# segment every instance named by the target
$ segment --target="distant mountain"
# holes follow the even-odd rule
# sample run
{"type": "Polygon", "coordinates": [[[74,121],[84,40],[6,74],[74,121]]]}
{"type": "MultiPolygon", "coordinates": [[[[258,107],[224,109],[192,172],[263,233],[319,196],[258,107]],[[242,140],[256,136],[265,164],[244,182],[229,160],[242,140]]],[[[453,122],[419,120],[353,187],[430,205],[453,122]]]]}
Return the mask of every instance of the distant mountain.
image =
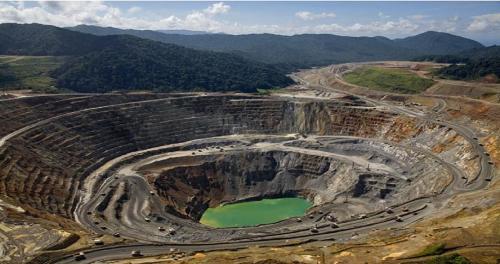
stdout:
{"type": "MultiPolygon", "coordinates": [[[[221,34],[184,35],[178,34],[153,34],[149,31],[135,30],[124,30],[117,29],[112,34],[130,34],[140,37],[202,50],[209,50],[233,53],[251,59],[272,64],[277,64],[291,69],[301,67],[317,66],[335,63],[362,61],[387,60],[406,60],[420,55],[433,54],[447,54],[474,48],[480,48],[484,46],[475,41],[445,33],[433,32],[428,32],[402,39],[393,40],[383,37],[351,37],[323,34],[306,34],[291,36],[264,34],[235,35],[221,34]]],[[[98,27],[80,26],[71,29],[93,34],[104,35],[98,27]]]]}
{"type": "Polygon", "coordinates": [[[59,55],[72,57],[51,75],[56,79],[58,86],[79,91],[105,91],[117,89],[151,89],[163,91],[201,89],[213,91],[254,91],[258,88],[267,88],[286,85],[292,82],[284,73],[302,67],[319,66],[333,63],[382,60],[405,60],[427,54],[452,54],[472,49],[483,49],[482,45],[472,40],[444,33],[428,32],[402,39],[393,40],[383,37],[349,37],[325,34],[306,34],[291,36],[267,34],[234,35],[218,34],[185,35],[177,34],[169,34],[148,30],[126,30],[108,27],[87,26],[83,25],[67,29],[37,24],[0,24],[0,54],[23,55],[59,55]]]}
{"type": "Polygon", "coordinates": [[[429,31],[424,33],[409,37],[401,39],[395,39],[394,42],[403,47],[421,52],[427,54],[440,55],[451,54],[459,52],[466,50],[477,48],[483,48],[484,46],[480,43],[476,41],[462,37],[446,33],[431,31],[429,31]]]}
{"type": "Polygon", "coordinates": [[[120,28],[107,27],[103,27],[87,25],[78,25],[78,26],[66,28],[67,29],[83,33],[91,34],[99,36],[118,35],[130,35],[146,39],[165,42],[163,39],[167,34],[158,31],[148,30],[118,29],[120,28]]]}
{"type": "Polygon", "coordinates": [[[56,79],[57,87],[69,89],[81,92],[105,92],[113,90],[129,90],[184,91],[188,90],[233,91],[253,92],[260,88],[282,87],[294,83],[283,71],[269,65],[249,60],[230,54],[207,51],[201,51],[127,35],[97,36],[55,27],[36,24],[0,24],[0,54],[13,55],[60,55],[69,56],[68,61],[52,72],[51,76],[56,79]]]}
{"type": "Polygon", "coordinates": [[[157,30],[155,31],[160,32],[166,34],[172,34],[189,35],[193,35],[210,34],[214,34],[209,32],[204,31],[200,31],[184,30],[157,30]]]}
{"type": "Polygon", "coordinates": [[[105,28],[81,25],[70,29],[86,33],[98,35],[106,35],[127,34],[139,37],[183,46],[196,49],[233,53],[250,59],[272,64],[287,64],[299,67],[315,66],[348,61],[356,61],[390,59],[410,58],[416,54],[405,48],[395,47],[391,40],[379,37],[371,38],[356,38],[331,35],[321,35],[309,34],[293,36],[287,36],[268,34],[234,35],[222,34],[186,35],[178,34],[166,34],[155,31],[145,30],[126,30],[114,28],[105,28]]]}
{"type": "Polygon", "coordinates": [[[6,23],[0,25],[0,54],[19,55],[81,55],[100,48],[104,45],[103,39],[90,34],[84,34],[52,26],[36,24],[22,24],[6,23]]]}
{"type": "Polygon", "coordinates": [[[126,29],[122,29],[111,27],[104,27],[89,25],[79,25],[72,27],[67,27],[67,29],[84,33],[92,34],[100,36],[111,35],[117,35],[126,34],[135,36],[155,40],[159,40],[156,38],[161,38],[161,35],[157,33],[167,34],[190,35],[213,34],[208,32],[203,31],[181,30],[140,30],[126,29]]]}

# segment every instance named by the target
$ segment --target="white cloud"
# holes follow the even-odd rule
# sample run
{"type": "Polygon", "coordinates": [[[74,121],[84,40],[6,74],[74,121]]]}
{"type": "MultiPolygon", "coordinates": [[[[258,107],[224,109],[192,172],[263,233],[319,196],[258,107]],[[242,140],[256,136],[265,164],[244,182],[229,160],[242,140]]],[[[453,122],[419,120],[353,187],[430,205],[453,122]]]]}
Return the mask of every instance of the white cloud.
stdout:
{"type": "Polygon", "coordinates": [[[325,34],[334,34],[355,36],[392,35],[407,35],[411,33],[415,33],[421,31],[419,25],[411,23],[411,21],[403,19],[392,21],[375,21],[367,23],[356,23],[348,25],[342,25],[337,23],[299,26],[264,25],[243,26],[239,25],[226,26],[224,32],[231,33],[249,33],[262,32],[288,35],[308,33],[325,34]]]}
{"type": "Polygon", "coordinates": [[[141,10],[142,12],[142,8],[135,6],[130,8],[126,11],[130,14],[135,14],[140,12],[141,10]]]}
{"type": "Polygon", "coordinates": [[[416,15],[412,15],[407,18],[409,18],[413,20],[421,21],[422,20],[428,17],[429,16],[418,14],[414,14],[416,15]]]}
{"type": "Polygon", "coordinates": [[[457,16],[453,16],[447,18],[443,20],[428,19],[418,20],[420,27],[426,30],[438,31],[443,32],[454,33],[459,30],[459,25],[458,23],[460,19],[461,18],[457,16]]]}
{"type": "MultiPolygon", "coordinates": [[[[283,24],[241,24],[236,21],[225,21],[220,16],[231,11],[231,6],[222,2],[214,3],[209,3],[206,7],[199,10],[195,10],[183,16],[178,16],[170,14],[156,18],[144,14],[148,11],[133,7],[122,10],[114,6],[112,2],[52,2],[42,1],[25,5],[23,2],[0,2],[0,23],[6,22],[27,23],[38,23],[54,25],[62,27],[83,24],[138,29],[178,29],[199,30],[213,32],[223,32],[231,34],[269,33],[289,35],[307,33],[325,33],[356,36],[368,36],[381,35],[398,37],[429,30],[453,32],[466,29],[459,27],[459,17],[450,17],[438,20],[409,18],[390,18],[381,12],[373,21],[352,23],[328,23],[324,22],[299,26],[283,24]]],[[[474,31],[491,29],[500,27],[500,14],[491,14],[475,17],[468,30],[474,31]]],[[[306,11],[297,12],[296,16],[306,21],[310,21],[321,18],[330,18],[335,17],[335,13],[314,13],[306,11]]]]}
{"type": "MultiPolygon", "coordinates": [[[[214,18],[219,14],[227,13],[231,7],[221,2],[212,4],[205,9],[200,11],[194,11],[183,17],[179,17],[172,15],[155,20],[151,20],[143,17],[131,17],[125,16],[121,10],[101,1],[77,2],[62,1],[58,2],[48,1],[40,1],[35,5],[28,7],[15,2],[0,2],[0,23],[10,22],[19,23],[37,23],[48,24],[62,27],[86,24],[123,28],[146,29],[188,29],[214,31],[221,32],[225,25],[214,18]]],[[[132,7],[124,12],[132,15],[141,11],[140,7],[132,7]]]]}
{"type": "Polygon", "coordinates": [[[333,13],[325,13],[327,12],[319,13],[314,13],[307,11],[300,11],[295,14],[295,16],[303,20],[309,21],[312,20],[327,18],[335,18],[337,14],[333,13]]]}
{"type": "Polygon", "coordinates": [[[224,2],[221,2],[213,4],[204,10],[205,13],[213,15],[219,14],[223,14],[228,12],[229,11],[231,7],[230,6],[223,3],[224,2]]]}
{"type": "Polygon", "coordinates": [[[396,21],[385,21],[387,22],[376,21],[364,24],[360,23],[355,23],[351,25],[346,26],[337,24],[326,24],[314,26],[312,29],[315,33],[338,33],[358,35],[366,35],[385,34],[389,35],[392,34],[411,33],[417,31],[419,28],[419,26],[405,19],[401,19],[396,21]]]}
{"type": "Polygon", "coordinates": [[[487,31],[500,30],[500,13],[494,13],[492,14],[487,14],[473,17],[473,21],[469,25],[467,28],[468,31],[477,32],[487,31]]]}
{"type": "Polygon", "coordinates": [[[202,11],[194,11],[187,15],[184,19],[178,18],[177,19],[173,18],[177,23],[177,27],[180,27],[184,29],[190,29],[208,31],[213,32],[217,32],[221,31],[224,27],[224,23],[221,22],[215,19],[216,15],[228,13],[231,7],[227,5],[222,2],[218,2],[211,5],[207,8],[202,11]]]}
{"type": "Polygon", "coordinates": [[[117,25],[124,24],[131,21],[125,21],[122,17],[120,9],[106,5],[102,2],[95,1],[87,2],[56,2],[40,1],[37,5],[30,7],[20,6],[6,2],[0,4],[0,22],[35,23],[39,23],[60,26],[72,26],[80,24],[102,24],[117,25]]]}

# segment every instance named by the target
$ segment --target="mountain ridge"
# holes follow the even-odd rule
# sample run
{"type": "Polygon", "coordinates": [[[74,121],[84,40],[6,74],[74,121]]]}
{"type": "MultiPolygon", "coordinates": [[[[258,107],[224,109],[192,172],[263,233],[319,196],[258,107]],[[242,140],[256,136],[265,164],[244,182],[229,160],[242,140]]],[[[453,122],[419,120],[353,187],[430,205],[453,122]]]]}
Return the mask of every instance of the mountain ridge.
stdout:
{"type": "Polygon", "coordinates": [[[430,54],[439,55],[451,54],[459,52],[476,48],[484,48],[484,45],[474,40],[451,34],[442,32],[430,31],[425,32],[414,36],[392,40],[404,47],[411,47],[416,50],[422,52],[426,52],[430,54]],[[419,42],[419,45],[415,44],[419,42]],[[445,43],[446,45],[442,44],[445,43]]]}
{"type": "MultiPolygon", "coordinates": [[[[0,46],[0,53],[7,54],[44,55],[82,55],[101,45],[109,45],[101,43],[105,38],[96,39],[88,36],[82,41],[80,36],[70,32],[76,32],[96,36],[130,35],[145,39],[178,45],[199,50],[205,50],[230,53],[252,60],[268,64],[276,64],[290,71],[299,68],[318,66],[336,63],[384,60],[406,60],[425,55],[439,55],[454,54],[466,50],[483,48],[484,46],[476,41],[446,33],[431,31],[426,32],[410,37],[392,40],[383,36],[369,37],[353,37],[325,34],[302,34],[290,36],[269,34],[254,34],[240,35],[218,34],[194,34],[189,35],[175,34],[168,34],[152,30],[143,30],[123,29],[83,25],[65,29],[51,26],[52,32],[43,37],[38,31],[44,32],[49,29],[26,31],[24,35],[33,35],[38,36],[28,42],[9,39],[11,34],[4,27],[20,28],[21,24],[0,24],[0,35],[5,41],[0,46]],[[5,47],[7,41],[16,44],[9,47],[5,47]],[[59,39],[54,41],[51,37],[59,39]]],[[[25,24],[26,27],[46,26],[40,24],[25,24]]]]}
{"type": "Polygon", "coordinates": [[[301,68],[347,62],[390,60],[407,60],[422,55],[425,48],[427,54],[453,53],[485,49],[480,43],[461,37],[445,33],[428,32],[402,39],[392,40],[382,36],[372,37],[350,37],[326,34],[303,34],[291,36],[264,34],[232,35],[218,34],[185,35],[164,33],[148,30],[123,30],[111,27],[79,26],[95,34],[40,24],[9,24],[0,24],[0,54],[11,55],[51,55],[72,57],[67,62],[53,72],[52,76],[57,79],[58,86],[82,92],[145,89],[164,91],[199,89],[213,91],[235,91],[254,92],[260,88],[283,87],[293,82],[284,73],[301,68]]]}
{"type": "Polygon", "coordinates": [[[286,86],[294,82],[283,71],[269,65],[249,60],[235,55],[217,52],[196,50],[172,44],[164,43],[128,35],[114,35],[98,36],[40,24],[0,24],[0,54],[11,55],[32,55],[69,56],[67,62],[53,71],[50,76],[56,79],[57,87],[69,89],[80,92],[105,92],[115,90],[133,90],[142,89],[160,91],[189,91],[194,90],[254,92],[258,89],[262,89],[286,86]]]}
{"type": "MultiPolygon", "coordinates": [[[[146,30],[130,30],[114,28],[109,34],[129,34],[161,42],[174,44],[196,49],[218,51],[236,54],[249,59],[271,64],[289,65],[290,68],[318,66],[337,63],[362,61],[410,59],[417,56],[432,54],[444,54],[455,53],[473,48],[481,48],[484,46],[476,41],[446,33],[429,31],[410,37],[393,40],[383,36],[369,37],[353,37],[328,34],[299,34],[290,36],[265,33],[259,34],[232,35],[228,34],[203,34],[191,35],[169,34],[146,30]]],[[[99,26],[85,26],[79,25],[71,30],[81,30],[86,33],[104,35],[99,26]]]]}

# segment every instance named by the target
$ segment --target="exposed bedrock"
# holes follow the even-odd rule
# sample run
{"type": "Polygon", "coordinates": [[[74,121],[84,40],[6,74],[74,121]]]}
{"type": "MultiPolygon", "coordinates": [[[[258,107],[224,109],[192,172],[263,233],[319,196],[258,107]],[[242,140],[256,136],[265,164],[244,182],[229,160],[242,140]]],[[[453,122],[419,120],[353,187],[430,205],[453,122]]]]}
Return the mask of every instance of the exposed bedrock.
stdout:
{"type": "MultiPolygon", "coordinates": [[[[418,140],[421,135],[428,137],[441,134],[450,135],[450,129],[420,123],[410,118],[401,119],[398,115],[379,108],[370,107],[351,98],[325,101],[319,100],[292,100],[280,98],[239,95],[228,95],[212,94],[203,96],[186,94],[159,96],[137,95],[100,97],[96,96],[46,96],[34,99],[16,99],[0,102],[0,114],[3,126],[2,137],[10,133],[0,148],[0,194],[16,201],[22,205],[70,217],[86,186],[88,175],[110,160],[130,152],[197,139],[236,134],[276,134],[299,133],[322,135],[343,135],[373,138],[387,138],[402,142],[418,140]]],[[[267,159],[274,158],[277,168],[273,180],[265,183],[269,188],[285,176],[294,179],[294,184],[276,185],[276,192],[298,192],[308,194],[307,184],[314,184],[313,178],[306,170],[303,176],[295,176],[293,166],[291,155],[274,153],[267,159]],[[285,155],[279,159],[276,155],[285,155]]],[[[270,177],[271,173],[250,164],[240,165],[241,175],[249,177],[249,184],[264,185],[258,177],[270,177]]],[[[468,153],[467,142],[457,136],[454,141],[446,142],[448,148],[442,150],[443,158],[454,160],[460,158],[451,153],[458,148],[464,156],[468,153]]],[[[191,206],[207,206],[222,201],[234,200],[231,187],[221,193],[213,192],[215,198],[208,199],[204,198],[191,206]]],[[[204,166],[212,166],[214,175],[221,174],[221,180],[234,165],[225,157],[219,161],[213,161],[204,166]]],[[[241,186],[241,198],[256,196],[241,186]]],[[[235,182],[219,180],[212,182],[206,180],[211,184],[235,184],[235,182]]],[[[265,192],[264,187],[251,189],[264,195],[273,195],[265,192]]],[[[425,146],[430,149],[435,145],[441,143],[439,138],[433,138],[432,145],[425,146]]],[[[189,172],[196,176],[196,168],[191,168],[189,172]]],[[[178,200],[180,206],[191,202],[178,200]]],[[[473,164],[473,160],[463,164],[473,164]]],[[[247,178],[236,178],[241,181],[247,178]]],[[[204,184],[202,180],[196,184],[204,184]]]]}
{"type": "Polygon", "coordinates": [[[361,213],[381,209],[375,204],[369,205],[372,202],[386,201],[385,205],[403,202],[443,190],[452,179],[444,167],[435,164],[435,160],[415,152],[381,143],[375,143],[364,140],[330,140],[321,137],[317,141],[298,140],[283,144],[290,146],[300,146],[306,151],[315,151],[317,155],[282,150],[265,151],[255,150],[251,145],[249,150],[236,150],[221,154],[190,156],[186,163],[186,157],[178,157],[156,161],[138,170],[154,177],[153,183],[160,196],[164,197],[169,211],[184,217],[189,217],[197,221],[206,209],[224,203],[269,197],[298,196],[306,197],[318,206],[331,202],[343,203],[343,199],[339,199],[339,195],[365,200],[368,205],[359,209],[361,213]],[[328,155],[342,155],[343,161],[328,155]],[[372,168],[366,166],[361,164],[371,164],[372,168]]]}
{"type": "Polygon", "coordinates": [[[216,206],[221,203],[256,198],[296,195],[307,196],[312,195],[326,187],[326,182],[334,172],[342,167],[341,163],[331,161],[327,158],[294,153],[288,153],[275,151],[269,152],[240,152],[228,155],[218,155],[194,165],[177,167],[164,171],[156,179],[154,183],[160,194],[167,199],[171,207],[180,213],[187,215],[198,221],[205,208],[216,206]]]}

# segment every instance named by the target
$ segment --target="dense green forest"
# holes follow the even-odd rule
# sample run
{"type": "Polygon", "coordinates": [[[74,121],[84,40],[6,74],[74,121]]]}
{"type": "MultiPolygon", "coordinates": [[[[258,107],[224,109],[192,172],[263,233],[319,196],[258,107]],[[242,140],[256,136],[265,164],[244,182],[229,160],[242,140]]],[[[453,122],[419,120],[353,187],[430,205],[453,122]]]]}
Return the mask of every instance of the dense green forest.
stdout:
{"type": "Polygon", "coordinates": [[[466,63],[472,60],[499,58],[500,56],[500,46],[493,46],[481,48],[476,48],[468,50],[463,51],[459,53],[444,55],[430,55],[420,56],[413,59],[415,61],[431,61],[439,63],[466,63]]]}
{"type": "Polygon", "coordinates": [[[500,77],[500,46],[492,46],[490,47],[469,50],[453,55],[434,55],[422,56],[415,59],[417,61],[431,61],[441,63],[450,63],[451,65],[439,69],[436,73],[442,77],[451,79],[464,80],[474,80],[479,79],[488,75],[494,74],[496,78],[500,77]]]}
{"type": "MultiPolygon", "coordinates": [[[[84,26],[67,29],[38,24],[10,24],[0,24],[0,55],[66,56],[65,63],[47,71],[34,74],[48,86],[83,92],[104,92],[114,90],[186,91],[191,90],[255,92],[259,89],[277,88],[289,85],[292,81],[285,73],[301,68],[346,62],[384,60],[404,60],[429,53],[438,55],[460,52],[473,48],[482,49],[482,45],[472,40],[448,34],[436,32],[428,32],[411,37],[393,40],[383,37],[351,37],[323,34],[308,34],[289,36],[266,34],[235,35],[217,34],[200,34],[196,32],[189,35],[173,34],[144,30],[129,30],[84,26]]],[[[30,78],[15,76],[14,72],[30,72],[19,68],[13,72],[6,63],[0,77],[0,85],[17,83],[24,87],[35,82],[25,82],[20,80],[30,78]]]]}
{"type": "MultiPolygon", "coordinates": [[[[98,36],[73,31],[56,27],[37,24],[0,24],[0,55],[63,55],[67,57],[66,62],[50,71],[37,74],[44,78],[48,87],[54,85],[59,88],[83,92],[105,92],[115,90],[189,91],[193,90],[254,92],[258,90],[286,86],[294,82],[282,71],[273,66],[243,58],[235,55],[208,51],[201,51],[126,35],[98,36]]],[[[15,72],[28,72],[29,68],[13,70],[11,64],[5,64],[0,74],[0,86],[11,87],[13,83],[22,84],[19,80],[26,77],[14,75],[15,72]]]]}
{"type": "Polygon", "coordinates": [[[36,24],[22,24],[6,23],[0,25],[0,55],[22,55],[45,56],[76,55],[82,55],[94,50],[99,49],[109,44],[106,40],[107,38],[98,37],[90,34],[85,34],[52,26],[36,24]]]}
{"type": "Polygon", "coordinates": [[[462,80],[475,80],[484,77],[493,73],[497,79],[500,75],[500,58],[498,57],[496,58],[488,58],[473,60],[471,60],[464,64],[453,64],[449,66],[442,68],[438,71],[438,74],[446,78],[462,80]]]}
{"type": "Polygon", "coordinates": [[[290,36],[267,34],[234,35],[222,34],[201,34],[193,35],[171,34],[164,34],[160,32],[148,30],[126,30],[114,28],[81,25],[70,29],[77,31],[98,35],[106,35],[127,34],[139,37],[183,46],[203,50],[209,50],[233,53],[246,58],[266,63],[278,65],[282,68],[289,70],[308,67],[347,62],[385,60],[407,60],[419,55],[432,54],[443,54],[454,53],[473,48],[483,48],[481,44],[475,41],[461,37],[439,32],[428,32],[402,39],[393,40],[383,37],[352,37],[324,34],[306,34],[290,36]]]}
{"type": "Polygon", "coordinates": [[[453,54],[461,52],[472,49],[480,49],[484,47],[484,46],[476,41],[465,38],[447,33],[430,31],[416,35],[401,39],[395,39],[394,41],[400,46],[415,50],[423,54],[433,54],[442,55],[453,54]]]}
{"type": "Polygon", "coordinates": [[[111,90],[125,90],[152,89],[156,91],[176,91],[191,90],[256,92],[259,89],[265,89],[290,85],[293,81],[282,72],[271,66],[262,63],[250,61],[234,55],[205,51],[198,51],[174,45],[155,42],[127,36],[115,36],[121,40],[114,45],[71,60],[52,73],[57,79],[58,86],[81,92],[103,92],[111,90]]]}

